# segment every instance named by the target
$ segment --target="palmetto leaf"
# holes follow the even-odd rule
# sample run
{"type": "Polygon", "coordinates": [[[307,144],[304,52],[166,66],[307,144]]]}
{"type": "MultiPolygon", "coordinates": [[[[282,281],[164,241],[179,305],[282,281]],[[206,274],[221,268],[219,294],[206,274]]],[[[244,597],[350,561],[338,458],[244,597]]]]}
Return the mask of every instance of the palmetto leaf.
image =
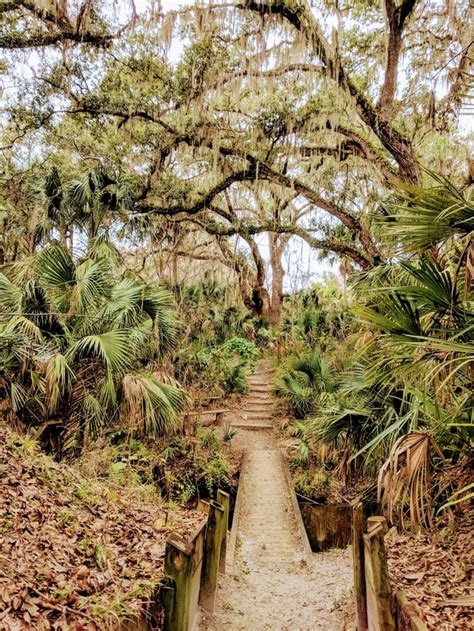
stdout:
{"type": "Polygon", "coordinates": [[[378,484],[378,493],[379,497],[387,507],[389,518],[392,522],[396,506],[399,505],[403,514],[407,503],[412,524],[416,527],[423,525],[430,526],[432,519],[430,473],[430,459],[432,450],[444,461],[444,457],[438,446],[430,435],[422,432],[414,432],[399,438],[393,447],[387,460],[380,470],[378,484]]]}
{"type": "Polygon", "coordinates": [[[21,383],[16,382],[12,382],[10,386],[10,396],[12,405],[12,409],[16,412],[20,411],[26,404],[28,400],[28,394],[27,390],[23,387],[21,383]]]}
{"type": "Polygon", "coordinates": [[[72,345],[68,352],[68,358],[72,359],[81,358],[93,358],[98,359],[109,369],[120,374],[125,371],[134,357],[135,353],[135,349],[131,343],[131,337],[129,331],[118,329],[99,334],[84,336],[72,345]]]}
{"type": "Polygon", "coordinates": [[[86,421],[89,426],[90,435],[97,435],[100,429],[105,423],[107,416],[107,410],[101,403],[98,398],[89,393],[86,393],[82,403],[82,407],[86,421]]]}
{"type": "Polygon", "coordinates": [[[70,253],[67,248],[57,245],[51,245],[38,253],[35,262],[39,280],[42,286],[49,290],[56,290],[64,292],[67,287],[74,284],[76,280],[75,265],[70,253]]]}
{"type": "Polygon", "coordinates": [[[437,511],[440,512],[448,508],[470,500],[474,499],[474,482],[460,488],[449,497],[447,502],[442,505],[437,511]]]}
{"type": "Polygon", "coordinates": [[[306,376],[308,385],[309,385],[317,390],[325,390],[331,387],[329,366],[327,361],[318,353],[313,353],[315,354],[305,357],[296,359],[291,365],[291,370],[306,376]]]}
{"type": "Polygon", "coordinates": [[[9,280],[4,274],[0,272],[0,315],[2,311],[7,312],[14,312],[20,309],[22,298],[22,293],[19,287],[9,280]]]}
{"type": "Polygon", "coordinates": [[[109,239],[102,235],[92,239],[88,246],[88,257],[95,260],[100,260],[109,266],[118,265],[122,262],[122,257],[120,252],[118,249],[109,239]]]}
{"type": "Polygon", "coordinates": [[[180,413],[182,412],[187,401],[187,394],[180,388],[162,383],[155,377],[149,374],[127,374],[123,380],[124,401],[125,413],[135,429],[142,433],[161,435],[174,430],[180,413]]]}
{"type": "Polygon", "coordinates": [[[462,193],[447,180],[438,176],[431,174],[437,181],[438,185],[431,188],[420,188],[408,186],[400,186],[396,193],[389,198],[381,205],[379,221],[384,225],[383,236],[397,243],[402,243],[405,252],[422,252],[435,243],[443,242],[456,235],[461,236],[471,234],[474,230],[474,202],[464,197],[462,193]]]}
{"type": "Polygon", "coordinates": [[[69,365],[66,357],[59,353],[55,353],[47,362],[46,368],[45,389],[45,396],[50,414],[56,412],[59,403],[61,399],[67,397],[71,386],[71,382],[74,377],[73,371],[69,365]]]}
{"type": "Polygon", "coordinates": [[[111,279],[107,271],[107,264],[101,259],[95,261],[91,259],[87,259],[77,266],[75,272],[75,283],[71,294],[70,303],[70,309],[72,313],[85,314],[89,313],[94,310],[106,300],[110,292],[111,286],[111,279]]]}
{"type": "Polygon", "coordinates": [[[303,418],[314,409],[315,401],[315,392],[310,386],[302,384],[296,377],[294,373],[289,373],[274,380],[272,389],[273,393],[287,400],[293,414],[298,418],[303,418]]]}
{"type": "Polygon", "coordinates": [[[43,335],[41,329],[33,322],[25,316],[19,315],[21,316],[14,316],[10,317],[7,325],[5,329],[13,332],[17,331],[21,333],[31,340],[37,342],[41,342],[43,339],[43,335]]]}
{"type": "MultiPolygon", "coordinates": [[[[65,247],[53,244],[8,269],[7,274],[0,274],[0,389],[12,406],[35,424],[40,416],[45,416],[47,425],[61,436],[62,450],[82,447],[105,424],[117,421],[120,413],[127,409],[122,382],[124,374],[148,363],[155,366],[160,353],[175,343],[178,325],[173,310],[173,298],[169,291],[154,288],[129,278],[118,280],[113,256],[102,256],[111,250],[103,238],[98,237],[90,241],[90,255],[78,262],[65,247]],[[48,415],[56,417],[53,424],[49,424],[48,415]]],[[[139,411],[131,409],[126,415],[132,420],[137,412],[136,426],[140,432],[159,432],[172,430],[187,399],[182,388],[160,382],[156,375],[137,375],[141,393],[139,411]]],[[[103,180],[91,178],[91,193],[95,195],[97,185],[110,186],[103,180]]]]}
{"type": "Polygon", "coordinates": [[[178,321],[172,309],[173,303],[173,295],[167,290],[162,289],[157,291],[147,291],[143,302],[143,309],[152,319],[155,323],[155,329],[158,336],[161,352],[164,352],[174,347],[176,343],[178,334],[178,321]]]}
{"type": "Polygon", "coordinates": [[[386,300],[384,314],[379,310],[361,307],[354,310],[359,319],[365,323],[374,325],[387,333],[396,334],[421,335],[423,332],[420,321],[420,313],[416,304],[405,298],[397,292],[391,289],[386,292],[386,300]]]}

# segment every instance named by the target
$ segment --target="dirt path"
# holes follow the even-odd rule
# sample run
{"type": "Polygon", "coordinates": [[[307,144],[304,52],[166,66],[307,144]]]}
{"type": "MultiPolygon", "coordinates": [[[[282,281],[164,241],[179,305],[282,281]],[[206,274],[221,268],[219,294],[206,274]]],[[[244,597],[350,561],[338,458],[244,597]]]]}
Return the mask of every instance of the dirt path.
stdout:
{"type": "Polygon", "coordinates": [[[273,404],[269,391],[271,376],[267,365],[261,361],[255,374],[251,379],[249,394],[242,414],[232,421],[238,432],[235,440],[236,446],[245,452],[244,464],[241,476],[241,501],[234,563],[230,571],[220,581],[214,616],[202,622],[201,628],[211,631],[232,630],[262,631],[267,629],[304,631],[317,630],[335,631],[339,628],[333,606],[351,586],[351,566],[348,552],[337,550],[308,556],[298,529],[283,466],[282,456],[272,429],[271,413],[273,404]]]}

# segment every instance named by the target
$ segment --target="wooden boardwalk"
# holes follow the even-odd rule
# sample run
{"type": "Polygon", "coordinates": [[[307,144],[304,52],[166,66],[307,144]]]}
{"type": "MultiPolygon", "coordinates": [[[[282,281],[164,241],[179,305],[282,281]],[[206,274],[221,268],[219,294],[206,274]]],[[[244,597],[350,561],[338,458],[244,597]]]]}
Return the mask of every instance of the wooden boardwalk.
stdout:
{"type": "Polygon", "coordinates": [[[271,416],[274,403],[270,393],[271,373],[266,362],[259,362],[256,373],[250,379],[250,388],[242,413],[231,422],[238,432],[235,439],[236,447],[244,450],[244,459],[240,482],[238,518],[234,558],[230,559],[231,569],[220,581],[215,612],[211,619],[203,620],[201,628],[214,631],[229,630],[253,631],[272,630],[297,630],[324,629],[328,631],[336,630],[334,619],[328,612],[328,606],[337,594],[350,585],[351,571],[349,556],[344,550],[320,555],[317,571],[313,567],[313,559],[308,557],[308,547],[301,533],[283,458],[273,431],[274,422],[271,416]],[[343,582],[334,588],[342,572],[343,582]],[[316,581],[320,594],[313,592],[316,581]],[[325,586],[318,587],[322,577],[325,586]]]}

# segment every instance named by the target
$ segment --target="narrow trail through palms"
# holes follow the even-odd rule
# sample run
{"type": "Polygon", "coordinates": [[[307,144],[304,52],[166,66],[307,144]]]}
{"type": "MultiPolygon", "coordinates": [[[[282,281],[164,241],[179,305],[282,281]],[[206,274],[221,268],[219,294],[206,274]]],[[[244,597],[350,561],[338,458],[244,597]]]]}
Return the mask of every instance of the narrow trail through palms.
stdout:
{"type": "Polygon", "coordinates": [[[272,401],[270,393],[271,372],[267,363],[262,360],[250,380],[250,390],[241,415],[233,419],[232,425],[237,428],[236,445],[245,452],[245,462],[241,477],[242,495],[234,564],[231,571],[220,580],[214,617],[203,621],[201,628],[211,631],[230,630],[297,630],[306,631],[321,629],[332,631],[338,628],[337,616],[333,609],[336,602],[351,586],[351,564],[348,552],[339,550],[314,555],[306,562],[303,542],[299,534],[282,461],[282,455],[272,428],[272,401]]]}

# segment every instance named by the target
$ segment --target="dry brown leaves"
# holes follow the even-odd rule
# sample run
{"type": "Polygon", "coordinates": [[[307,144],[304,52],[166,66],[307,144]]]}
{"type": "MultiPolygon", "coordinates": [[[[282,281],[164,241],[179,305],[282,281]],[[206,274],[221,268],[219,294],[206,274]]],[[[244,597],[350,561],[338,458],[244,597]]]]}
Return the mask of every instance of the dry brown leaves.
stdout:
{"type": "Polygon", "coordinates": [[[172,530],[187,537],[194,531],[203,515],[194,511],[169,511],[157,504],[131,503],[129,494],[113,492],[103,485],[90,484],[65,465],[60,465],[31,447],[27,447],[4,428],[0,428],[0,631],[42,630],[73,631],[118,628],[121,622],[138,616],[145,610],[163,575],[163,561],[166,538],[172,530]]]}
{"type": "Polygon", "coordinates": [[[395,589],[400,589],[405,593],[414,609],[429,629],[440,631],[460,631],[474,629],[474,608],[473,604],[474,588],[473,580],[474,576],[474,517],[469,514],[456,522],[454,530],[438,530],[426,531],[420,534],[411,534],[388,536],[386,540],[388,555],[390,576],[395,589]]]}

